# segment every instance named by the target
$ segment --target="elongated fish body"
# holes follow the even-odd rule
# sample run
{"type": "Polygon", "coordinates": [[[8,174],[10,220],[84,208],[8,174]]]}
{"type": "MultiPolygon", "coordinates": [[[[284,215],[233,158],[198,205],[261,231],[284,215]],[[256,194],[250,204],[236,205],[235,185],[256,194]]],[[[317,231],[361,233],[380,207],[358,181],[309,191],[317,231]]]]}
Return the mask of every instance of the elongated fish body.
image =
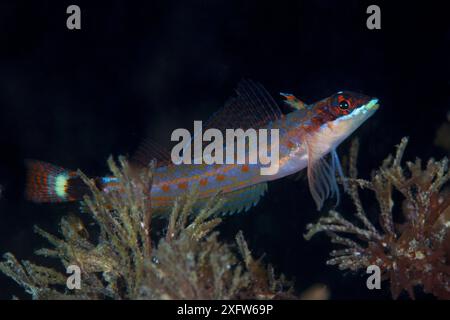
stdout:
{"type": "MultiPolygon", "coordinates": [[[[284,94],[286,101],[294,110],[286,115],[282,114],[278,106],[262,86],[249,81],[244,81],[238,87],[237,96],[231,99],[223,109],[213,116],[209,123],[208,128],[217,128],[223,131],[228,128],[279,129],[279,163],[277,173],[270,175],[261,175],[262,164],[184,164],[176,165],[168,162],[156,168],[153,184],[151,190],[152,204],[155,214],[162,214],[168,210],[176,199],[192,188],[196,188],[200,199],[199,204],[220,191],[227,200],[222,212],[231,213],[246,210],[256,204],[267,188],[267,182],[284,177],[308,168],[308,181],[311,192],[319,210],[327,197],[339,194],[336,181],[336,172],[342,174],[335,149],[343,141],[357,128],[369,118],[378,108],[377,100],[358,93],[346,92],[339,92],[314,104],[307,105],[291,95],[284,94]],[[328,154],[332,154],[330,159],[326,159],[328,154]]],[[[27,194],[30,199],[37,202],[57,202],[78,200],[80,192],[71,192],[77,174],[42,162],[31,162],[27,194]]],[[[116,190],[118,184],[115,178],[105,177],[99,179],[105,192],[116,190]]],[[[146,164],[155,156],[155,152],[147,152],[140,162],[146,164]]]]}

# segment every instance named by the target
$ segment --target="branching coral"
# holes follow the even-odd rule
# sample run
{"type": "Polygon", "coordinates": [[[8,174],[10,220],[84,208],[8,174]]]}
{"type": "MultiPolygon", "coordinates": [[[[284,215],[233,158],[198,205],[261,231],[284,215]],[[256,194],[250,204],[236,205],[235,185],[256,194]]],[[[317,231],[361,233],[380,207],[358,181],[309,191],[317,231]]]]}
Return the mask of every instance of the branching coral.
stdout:
{"type": "Polygon", "coordinates": [[[356,224],[348,220],[336,211],[330,211],[329,216],[320,218],[317,223],[308,225],[305,237],[309,239],[318,232],[326,231],[333,243],[342,245],[347,248],[332,251],[327,264],[336,265],[342,270],[348,269],[354,271],[373,265],[379,266],[385,279],[389,279],[393,297],[397,298],[402,291],[406,290],[410,297],[414,298],[414,286],[421,285],[425,291],[443,299],[450,299],[450,193],[442,188],[450,179],[447,158],[439,161],[430,158],[424,170],[420,159],[406,163],[407,169],[403,168],[400,163],[408,140],[404,138],[398,147],[396,154],[385,159],[380,169],[373,173],[370,181],[357,178],[356,160],[357,146],[352,147],[350,158],[349,173],[350,177],[347,181],[349,186],[349,194],[356,208],[355,217],[360,223],[356,224]],[[375,195],[379,205],[380,228],[378,228],[368,219],[359,196],[359,188],[371,190],[375,195]],[[394,205],[393,196],[394,191],[398,191],[404,198],[402,206],[394,205]],[[394,211],[397,206],[402,213],[403,222],[397,225],[394,221],[394,211]],[[355,235],[358,240],[342,236],[337,234],[355,235]]]}
{"type": "Polygon", "coordinates": [[[276,278],[271,267],[265,268],[259,260],[254,260],[240,231],[236,237],[237,247],[219,242],[218,233],[212,231],[221,221],[215,214],[223,203],[220,196],[213,197],[193,218],[192,214],[196,198],[195,190],[176,202],[170,214],[166,234],[153,246],[150,239],[151,215],[151,206],[149,193],[152,180],[153,165],[143,170],[133,170],[124,158],[119,158],[120,166],[110,158],[108,163],[113,175],[120,181],[118,190],[106,193],[98,189],[94,180],[89,179],[82,172],[78,172],[91,191],[91,195],[84,198],[85,207],[100,228],[98,237],[90,236],[80,219],[74,216],[63,218],[60,225],[62,239],[36,228],[36,232],[48,240],[54,248],[37,250],[37,254],[59,259],[65,267],[76,264],[81,270],[81,289],[70,290],[66,287],[67,275],[50,268],[37,265],[27,261],[20,262],[10,253],[4,254],[5,261],[0,263],[0,270],[18,283],[35,299],[226,299],[247,298],[258,299],[295,298],[290,284],[282,277],[276,278]]]}

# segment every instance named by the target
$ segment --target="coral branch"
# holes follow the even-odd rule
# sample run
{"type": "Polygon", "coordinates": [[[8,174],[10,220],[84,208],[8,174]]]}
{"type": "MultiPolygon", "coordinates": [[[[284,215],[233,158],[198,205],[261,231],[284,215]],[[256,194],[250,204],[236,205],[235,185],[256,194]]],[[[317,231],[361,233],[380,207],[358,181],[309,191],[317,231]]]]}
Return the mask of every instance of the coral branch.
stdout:
{"type": "Polygon", "coordinates": [[[419,158],[414,162],[406,162],[407,170],[400,165],[408,140],[404,137],[397,148],[396,154],[385,159],[380,169],[373,173],[370,181],[356,178],[356,151],[352,148],[350,159],[350,177],[347,181],[350,187],[348,192],[356,208],[355,216],[364,225],[360,227],[344,218],[337,211],[331,211],[327,217],[323,217],[315,224],[308,224],[305,238],[309,239],[317,233],[324,231],[331,237],[333,243],[344,245],[345,249],[332,251],[327,264],[336,265],[342,270],[348,269],[354,271],[366,268],[370,265],[379,265],[385,278],[390,280],[392,294],[395,299],[405,289],[411,298],[415,298],[413,288],[418,285],[422,286],[424,291],[443,299],[450,299],[450,193],[443,188],[449,180],[448,161],[445,157],[441,162],[430,158],[424,170],[419,158]],[[359,195],[358,189],[369,189],[374,193],[378,202],[381,231],[378,231],[365,214],[359,195]],[[395,208],[393,197],[394,191],[400,192],[404,198],[402,205],[395,208]],[[400,211],[404,220],[399,226],[394,223],[394,212],[400,211]],[[340,236],[338,233],[356,235],[355,240],[340,236]]]}
{"type": "Polygon", "coordinates": [[[236,243],[229,245],[218,241],[218,232],[211,231],[221,223],[221,219],[215,216],[224,202],[220,194],[213,197],[199,210],[196,205],[197,195],[195,188],[175,202],[170,214],[165,235],[158,240],[156,245],[152,245],[150,235],[152,217],[150,193],[155,163],[141,170],[131,167],[122,156],[117,163],[110,157],[108,164],[113,176],[119,181],[117,190],[107,192],[98,188],[94,181],[82,173],[77,172],[90,189],[92,195],[84,197],[84,209],[94,220],[99,229],[94,240],[79,217],[72,215],[62,218],[60,226],[61,238],[52,235],[36,226],[35,231],[50,242],[52,248],[37,249],[36,254],[59,259],[64,267],[75,265],[81,269],[81,290],[69,290],[66,286],[66,275],[49,268],[38,266],[26,261],[19,262],[12,254],[5,254],[5,261],[0,262],[0,270],[19,284],[35,299],[235,299],[239,298],[258,299],[295,298],[291,284],[282,277],[276,278],[272,267],[264,267],[260,260],[254,261],[241,232],[236,236],[236,243]],[[236,244],[240,253],[236,253],[236,244]]]}

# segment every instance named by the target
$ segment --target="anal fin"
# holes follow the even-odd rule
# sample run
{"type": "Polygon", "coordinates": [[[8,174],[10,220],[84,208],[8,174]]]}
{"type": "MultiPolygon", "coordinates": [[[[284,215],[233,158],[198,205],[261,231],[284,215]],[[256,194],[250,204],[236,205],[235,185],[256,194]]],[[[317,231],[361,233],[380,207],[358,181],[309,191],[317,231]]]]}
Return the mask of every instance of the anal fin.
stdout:
{"type": "Polygon", "coordinates": [[[224,194],[225,202],[224,206],[220,210],[220,215],[229,215],[233,214],[247,211],[258,203],[260,199],[265,193],[268,187],[267,183],[263,182],[253,186],[247,187],[234,191],[224,194]]]}

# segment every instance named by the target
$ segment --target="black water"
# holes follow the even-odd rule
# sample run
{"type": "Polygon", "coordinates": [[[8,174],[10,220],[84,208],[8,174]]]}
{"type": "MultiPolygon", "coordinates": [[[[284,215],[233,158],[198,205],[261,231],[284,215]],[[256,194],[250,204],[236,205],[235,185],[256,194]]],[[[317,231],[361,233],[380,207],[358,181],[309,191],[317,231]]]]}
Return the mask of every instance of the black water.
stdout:
{"type": "MultiPolygon", "coordinates": [[[[66,9],[73,1],[4,1],[0,4],[0,183],[4,189],[0,202],[0,252],[12,251],[20,258],[43,262],[32,257],[33,251],[46,243],[32,232],[33,224],[54,231],[61,216],[74,207],[41,205],[25,202],[23,194],[25,177],[24,158],[40,159],[70,168],[81,168],[90,175],[106,173],[105,159],[110,155],[131,154],[145,135],[163,144],[170,139],[170,134],[174,128],[192,128],[193,120],[204,120],[222,105],[241,78],[259,80],[275,97],[280,91],[293,93],[307,102],[314,102],[340,90],[351,90],[378,97],[382,106],[377,114],[357,131],[361,144],[360,173],[366,177],[405,135],[411,137],[406,158],[443,156],[444,152],[433,145],[435,133],[450,107],[449,48],[450,34],[448,13],[441,2],[378,2],[382,12],[382,30],[366,29],[366,8],[371,2],[355,1],[75,1],[82,9],[82,30],[69,32],[66,27],[66,9]]],[[[255,256],[265,255],[265,261],[272,263],[277,271],[295,279],[298,292],[317,282],[327,284],[336,299],[384,299],[390,297],[387,283],[381,291],[368,291],[365,285],[365,274],[343,273],[323,263],[333,247],[325,236],[318,236],[308,243],[302,237],[306,224],[319,218],[304,180],[282,179],[271,184],[267,196],[248,213],[228,218],[221,229],[224,240],[231,241],[238,230],[242,229],[255,256]]],[[[14,295],[26,297],[12,281],[0,274],[0,298],[7,299],[14,295]]],[[[348,146],[344,144],[340,150],[344,154],[348,146]]]]}

